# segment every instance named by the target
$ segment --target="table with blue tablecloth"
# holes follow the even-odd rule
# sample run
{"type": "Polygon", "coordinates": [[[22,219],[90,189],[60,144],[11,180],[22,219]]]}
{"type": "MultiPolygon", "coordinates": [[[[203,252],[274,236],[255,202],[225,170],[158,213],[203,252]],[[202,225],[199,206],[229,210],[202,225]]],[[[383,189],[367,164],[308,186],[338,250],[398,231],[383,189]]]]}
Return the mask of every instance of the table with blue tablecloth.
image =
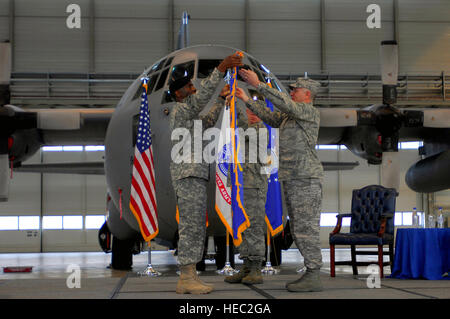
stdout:
{"type": "Polygon", "coordinates": [[[393,269],[390,278],[407,279],[418,279],[443,280],[450,279],[449,273],[450,271],[450,228],[437,229],[431,228],[427,229],[417,228],[411,229],[398,229],[396,237],[395,254],[393,269]]]}

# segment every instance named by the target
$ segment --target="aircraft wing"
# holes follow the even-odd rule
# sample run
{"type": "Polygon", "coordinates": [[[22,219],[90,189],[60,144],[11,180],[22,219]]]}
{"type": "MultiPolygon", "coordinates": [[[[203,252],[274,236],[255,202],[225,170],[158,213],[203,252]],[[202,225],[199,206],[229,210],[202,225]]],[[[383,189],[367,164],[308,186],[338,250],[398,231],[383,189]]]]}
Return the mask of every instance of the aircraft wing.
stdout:
{"type": "Polygon", "coordinates": [[[43,141],[45,145],[63,145],[67,144],[72,145],[78,144],[82,145],[89,144],[104,144],[107,127],[115,108],[99,109],[43,109],[31,111],[36,113],[36,128],[41,132],[43,141]]]}
{"type": "Polygon", "coordinates": [[[82,162],[80,163],[56,163],[34,164],[20,165],[19,167],[15,167],[14,171],[20,172],[43,173],[75,174],[101,175],[104,175],[104,162],[82,162]]]}

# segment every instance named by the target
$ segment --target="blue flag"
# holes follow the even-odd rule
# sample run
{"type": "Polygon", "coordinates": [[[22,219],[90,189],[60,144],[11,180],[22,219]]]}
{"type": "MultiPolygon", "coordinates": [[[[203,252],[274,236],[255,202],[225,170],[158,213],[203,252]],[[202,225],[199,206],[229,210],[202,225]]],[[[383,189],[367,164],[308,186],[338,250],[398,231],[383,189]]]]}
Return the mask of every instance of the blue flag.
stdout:
{"type": "Polygon", "coordinates": [[[231,148],[231,153],[232,159],[231,163],[232,167],[230,171],[231,185],[231,206],[232,214],[233,242],[234,246],[239,246],[242,241],[242,232],[250,226],[249,220],[244,208],[243,176],[242,161],[239,138],[237,128],[237,113],[235,108],[236,104],[235,91],[236,93],[236,85],[237,67],[232,69],[230,84],[230,91],[231,95],[230,108],[231,148]]]}
{"type": "MultiPolygon", "coordinates": [[[[268,226],[272,236],[274,236],[283,230],[283,214],[282,205],[281,186],[278,180],[278,165],[275,171],[271,172],[270,176],[268,180],[268,185],[265,208],[266,216],[266,222],[268,226]]],[[[268,150],[270,150],[272,157],[278,156],[277,152],[277,148],[275,136],[275,130],[270,126],[264,123],[267,128],[268,128],[270,136],[268,144],[268,150]]],[[[266,98],[266,104],[273,112],[273,104],[266,98]]],[[[267,84],[271,87],[270,79],[267,84]]]]}

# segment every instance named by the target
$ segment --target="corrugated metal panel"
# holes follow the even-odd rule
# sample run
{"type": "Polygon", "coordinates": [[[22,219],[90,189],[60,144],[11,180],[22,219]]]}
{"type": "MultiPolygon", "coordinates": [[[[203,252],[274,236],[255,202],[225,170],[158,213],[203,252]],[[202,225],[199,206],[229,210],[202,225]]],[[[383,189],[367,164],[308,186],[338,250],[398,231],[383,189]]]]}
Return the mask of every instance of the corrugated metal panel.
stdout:
{"type": "Polygon", "coordinates": [[[446,0],[429,0],[425,1],[421,0],[399,0],[399,17],[400,21],[443,21],[450,22],[450,1],[446,0]]]}
{"type": "Polygon", "coordinates": [[[402,163],[399,165],[400,171],[400,182],[398,191],[399,195],[396,202],[396,211],[412,211],[413,207],[418,207],[416,202],[417,200],[416,192],[412,190],[406,185],[405,178],[406,173],[410,166],[420,160],[420,157],[417,150],[400,150],[398,156],[399,163],[402,163]]]}
{"type": "Polygon", "coordinates": [[[108,17],[111,18],[116,18],[120,17],[125,18],[141,18],[152,19],[161,18],[166,19],[168,16],[168,7],[169,1],[167,0],[150,1],[146,0],[129,0],[125,1],[121,0],[95,0],[95,16],[102,18],[108,17]]]}
{"type": "Polygon", "coordinates": [[[163,20],[125,19],[100,19],[96,21],[95,32],[96,52],[95,62],[97,72],[141,72],[157,60],[168,53],[168,22],[163,20]]]}
{"type": "MultiPolygon", "coordinates": [[[[134,0],[125,2],[121,0],[95,0],[95,72],[138,72],[169,52],[169,0],[154,1],[134,0]]],[[[320,25],[320,0],[289,1],[249,0],[248,51],[263,61],[276,73],[286,73],[319,72],[321,52],[320,25]]],[[[69,30],[65,25],[67,16],[66,7],[73,1],[40,0],[15,0],[15,71],[87,72],[89,65],[89,0],[76,1],[82,9],[82,30],[69,30]]],[[[368,29],[365,24],[367,16],[366,7],[374,1],[334,0],[325,0],[326,28],[325,50],[327,70],[331,72],[360,73],[379,73],[378,49],[380,40],[393,39],[393,0],[381,0],[376,2],[381,6],[382,29],[368,29]]],[[[442,21],[450,21],[450,1],[434,0],[427,2],[412,0],[399,0],[400,34],[400,72],[449,70],[449,24],[442,21]]],[[[192,44],[208,43],[221,44],[245,49],[245,0],[224,1],[204,0],[175,0],[174,5],[173,33],[176,40],[181,12],[187,10],[191,16],[190,32],[192,44]]],[[[0,39],[9,37],[9,0],[0,0],[0,39]]]]}
{"type": "Polygon", "coordinates": [[[249,0],[249,18],[252,19],[277,20],[320,20],[320,0],[305,0],[301,1],[289,0],[280,0],[276,1],[270,0],[249,0]]]}
{"type": "Polygon", "coordinates": [[[341,171],[341,180],[340,197],[341,213],[347,212],[351,212],[351,207],[352,193],[353,189],[357,189],[373,184],[379,184],[379,165],[368,165],[366,161],[358,157],[352,153],[348,150],[344,150],[346,151],[341,151],[341,161],[346,162],[352,162],[357,161],[361,164],[352,170],[345,171],[341,171]]]}
{"type": "MultiPolygon", "coordinates": [[[[212,20],[200,20],[192,19],[189,24],[190,40],[190,45],[205,44],[215,44],[228,46],[243,50],[245,45],[244,32],[244,21],[229,21],[223,20],[216,22],[212,20]]],[[[178,28],[175,31],[175,40],[178,34],[178,28]]],[[[178,21],[174,24],[178,26],[178,21]]]]}
{"type": "Polygon", "coordinates": [[[0,0],[0,41],[10,40],[9,39],[9,10],[10,12],[9,5],[9,0],[0,0]]]}
{"type": "Polygon", "coordinates": [[[379,29],[368,29],[364,23],[360,22],[326,22],[326,62],[327,70],[332,73],[353,74],[380,74],[380,62],[379,51],[381,40],[391,40],[394,38],[393,33],[393,23],[384,22],[383,27],[379,29]]]}
{"type": "Polygon", "coordinates": [[[0,0],[0,16],[7,16],[9,12],[9,0],[0,0]]]}
{"type": "MultiPolygon", "coordinates": [[[[338,180],[338,171],[325,171],[324,174],[323,185],[323,189],[322,212],[338,212],[339,201],[338,194],[339,196],[338,187],[339,187],[338,180]]],[[[338,150],[319,150],[317,151],[320,161],[338,161],[338,150]]]]}
{"type": "MultiPolygon", "coordinates": [[[[63,174],[45,174],[43,181],[43,201],[44,215],[62,215],[69,214],[80,215],[85,209],[85,176],[81,175],[71,175],[69,179],[63,174]]],[[[43,163],[84,162],[83,152],[44,152],[43,159],[43,163]]]]}
{"type": "Polygon", "coordinates": [[[338,0],[340,1],[332,0],[325,0],[325,18],[328,20],[351,21],[363,21],[365,22],[371,13],[367,13],[367,7],[371,4],[376,4],[380,6],[381,12],[381,21],[393,21],[393,0],[379,0],[375,1],[371,0],[338,0]]]}
{"type": "MultiPolygon", "coordinates": [[[[208,0],[174,0],[174,17],[178,19],[182,16],[183,11],[187,11],[192,20],[199,19],[220,19],[239,20],[243,20],[245,15],[244,8],[244,1],[240,0],[214,1],[208,0]]],[[[221,22],[213,22],[212,24],[219,23],[221,22]]]]}
{"type": "Polygon", "coordinates": [[[269,23],[262,21],[251,21],[249,29],[249,47],[248,51],[268,67],[274,73],[278,73],[287,74],[291,73],[298,74],[306,71],[310,73],[319,72],[320,68],[320,22],[308,21],[282,21],[269,23]]]}
{"type": "Polygon", "coordinates": [[[0,41],[10,40],[9,39],[9,19],[4,17],[0,17],[0,41]]]}
{"type": "MultiPolygon", "coordinates": [[[[39,215],[40,209],[40,174],[13,172],[13,177],[10,182],[9,198],[7,202],[2,202],[1,207],[0,216],[34,215],[39,215]]],[[[39,152],[27,160],[27,164],[35,164],[40,163],[40,155],[39,152]]]]}
{"type": "Polygon", "coordinates": [[[66,8],[71,4],[79,4],[81,11],[81,17],[88,17],[89,7],[89,0],[75,0],[77,1],[69,0],[41,0],[37,1],[33,0],[15,0],[15,10],[16,16],[28,16],[39,17],[67,17],[71,13],[66,13],[66,8]]]}
{"type": "Polygon", "coordinates": [[[421,73],[430,72],[438,75],[442,71],[450,71],[450,23],[429,23],[407,22],[400,22],[399,29],[400,36],[399,51],[399,55],[400,73],[421,73]]]}
{"type": "Polygon", "coordinates": [[[15,32],[15,61],[14,70],[17,72],[31,72],[35,71],[64,72],[68,71],[81,72],[87,72],[89,65],[89,27],[86,19],[82,19],[80,29],[68,29],[66,25],[66,18],[16,17],[15,32]]]}

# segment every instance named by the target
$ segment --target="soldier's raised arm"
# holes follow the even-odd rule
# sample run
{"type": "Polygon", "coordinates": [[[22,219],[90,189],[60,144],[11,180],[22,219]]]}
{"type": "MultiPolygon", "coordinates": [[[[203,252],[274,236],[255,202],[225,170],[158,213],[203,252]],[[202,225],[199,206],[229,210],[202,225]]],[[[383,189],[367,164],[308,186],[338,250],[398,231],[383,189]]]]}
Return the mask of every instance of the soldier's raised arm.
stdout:
{"type": "Polygon", "coordinates": [[[183,102],[184,105],[178,104],[176,112],[180,114],[173,115],[176,117],[180,116],[186,120],[190,120],[196,117],[203,109],[207,105],[228,68],[230,68],[242,65],[242,56],[236,53],[225,58],[213,71],[206,79],[202,80],[198,89],[195,88],[191,81],[191,79],[184,76],[185,72],[180,72],[181,76],[179,78],[173,79],[170,85],[170,91],[172,95],[177,102],[183,102]]]}
{"type": "Polygon", "coordinates": [[[293,101],[290,95],[286,93],[278,91],[277,89],[271,87],[264,83],[260,82],[257,76],[253,71],[243,69],[239,71],[240,74],[247,83],[255,87],[264,97],[268,99],[272,102],[274,106],[282,112],[293,118],[305,121],[316,122],[318,114],[318,110],[310,103],[301,103],[293,101]]]}
{"type": "Polygon", "coordinates": [[[264,122],[272,127],[279,127],[283,119],[281,112],[277,111],[272,111],[267,107],[265,102],[257,100],[253,100],[248,97],[245,92],[242,88],[236,87],[236,96],[243,101],[248,108],[257,116],[264,122]]]}

